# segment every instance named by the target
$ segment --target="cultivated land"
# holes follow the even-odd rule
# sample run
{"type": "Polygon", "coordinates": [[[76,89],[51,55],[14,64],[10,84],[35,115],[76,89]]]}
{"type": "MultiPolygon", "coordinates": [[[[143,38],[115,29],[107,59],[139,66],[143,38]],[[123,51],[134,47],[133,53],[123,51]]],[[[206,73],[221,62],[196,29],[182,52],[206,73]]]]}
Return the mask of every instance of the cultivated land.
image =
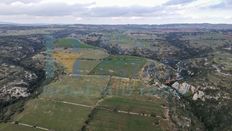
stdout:
{"type": "MultiPolygon", "coordinates": [[[[119,95],[111,92],[110,88],[114,85],[123,85],[121,83],[131,82],[136,83],[135,86],[141,84],[139,80],[130,80],[127,78],[114,77],[97,75],[85,75],[83,76],[71,77],[65,76],[59,80],[48,85],[43,88],[43,93],[33,100],[26,103],[25,110],[14,118],[15,121],[36,127],[42,127],[46,129],[52,129],[57,131],[61,131],[65,130],[70,131],[75,131],[84,127],[88,130],[107,130],[112,128],[112,130],[139,130],[143,129],[146,130],[153,129],[161,130],[160,121],[164,120],[164,109],[162,105],[164,104],[162,100],[158,98],[142,96],[138,94],[131,96],[130,92],[123,92],[124,94],[119,95]]],[[[114,87],[116,91],[121,86],[114,87]]]]}
{"type": "Polygon", "coordinates": [[[61,38],[63,39],[59,39],[55,41],[54,46],[57,48],[96,48],[96,47],[88,45],[84,43],[77,39],[71,38],[61,38]]]}
{"type": "Polygon", "coordinates": [[[140,130],[146,131],[150,131],[151,129],[155,131],[161,131],[161,130],[160,126],[155,124],[155,122],[157,122],[156,118],[151,117],[147,117],[132,115],[125,114],[114,112],[109,111],[97,110],[95,114],[95,116],[89,126],[88,130],[101,131],[120,131],[118,130],[127,131],[142,131],[140,130]]]}
{"type": "Polygon", "coordinates": [[[1,124],[0,125],[0,131],[41,131],[43,130],[32,127],[22,126],[18,125],[11,123],[13,124],[7,123],[8,124],[3,123],[1,124]]]}
{"type": "Polygon", "coordinates": [[[53,101],[49,100],[40,99],[36,99],[36,100],[29,101],[25,106],[25,110],[14,119],[20,123],[24,123],[41,127],[49,129],[53,129],[57,131],[63,131],[65,130],[70,131],[74,131],[80,129],[81,129],[81,127],[84,123],[88,116],[91,110],[90,108],[75,106],[76,105],[67,104],[60,102],[53,101]]]}
{"type": "Polygon", "coordinates": [[[232,38],[231,25],[190,25],[185,25],[97,25],[80,25],[28,26],[19,26],[0,25],[0,107],[0,131],[10,131],[14,130],[25,131],[74,131],[78,130],[85,131],[105,131],[113,130],[130,131],[142,130],[153,131],[230,131],[232,118],[231,88],[232,84],[231,78],[232,74],[232,38]]]}
{"type": "MultiPolygon", "coordinates": [[[[144,96],[142,96],[140,91],[145,86],[141,80],[137,79],[127,78],[130,74],[134,73],[133,76],[137,75],[146,61],[145,59],[137,57],[127,56],[112,56],[104,58],[107,54],[96,53],[96,55],[92,54],[92,58],[88,53],[89,49],[83,51],[88,55],[80,55],[81,56],[88,61],[82,65],[81,69],[85,68],[86,70],[90,70],[94,65],[88,67],[91,63],[96,62],[95,66],[93,70],[96,70],[100,67],[104,67],[106,74],[102,75],[97,74],[91,75],[66,76],[64,75],[59,77],[59,79],[43,87],[43,92],[36,98],[26,103],[25,110],[14,117],[13,121],[33,126],[29,128],[37,129],[40,127],[51,130],[62,131],[66,130],[71,131],[84,129],[87,130],[108,130],[112,128],[112,130],[148,130],[152,128],[157,130],[161,130],[160,121],[164,115],[163,103],[161,99],[144,96]],[[125,70],[130,68],[136,70],[132,72],[126,72],[122,73],[121,67],[125,70]],[[114,70],[116,76],[107,73],[109,69],[114,70]],[[114,66],[110,66],[111,63],[118,64],[119,68],[114,68],[114,66]],[[107,64],[109,60],[110,64],[107,64]],[[121,120],[124,121],[117,122],[121,120]]],[[[63,65],[70,66],[67,62],[72,54],[74,58],[80,54],[73,54],[72,50],[66,54],[61,54],[67,52],[67,49],[56,49],[54,57],[63,65]]],[[[24,127],[26,125],[9,125],[10,129],[16,126],[24,127]]],[[[95,54],[98,50],[94,52],[95,54]]]]}
{"type": "Polygon", "coordinates": [[[54,51],[53,53],[53,57],[57,62],[62,64],[65,68],[68,73],[72,73],[73,71],[74,64],[79,57],[80,59],[80,53],[76,52],[66,51],[54,51]]]}
{"type": "Polygon", "coordinates": [[[68,49],[64,50],[60,49],[56,49],[53,53],[53,57],[58,63],[62,64],[67,72],[68,73],[73,73],[75,69],[76,70],[80,70],[80,72],[84,74],[88,74],[100,61],[108,56],[108,54],[102,50],[96,49],[91,49],[88,48],[84,49],[68,49]]]}
{"type": "Polygon", "coordinates": [[[95,105],[97,101],[101,98],[101,93],[107,85],[109,81],[109,77],[107,76],[78,76],[76,77],[65,77],[58,81],[50,84],[48,86],[44,87],[43,92],[39,97],[39,98],[56,100],[63,101],[71,102],[76,103],[83,104],[91,106],[95,105]]]}
{"type": "Polygon", "coordinates": [[[90,73],[90,74],[107,75],[111,75],[124,77],[128,77],[133,78],[138,77],[138,74],[141,69],[146,62],[146,59],[132,56],[111,56],[107,58],[95,67],[90,73]]]}

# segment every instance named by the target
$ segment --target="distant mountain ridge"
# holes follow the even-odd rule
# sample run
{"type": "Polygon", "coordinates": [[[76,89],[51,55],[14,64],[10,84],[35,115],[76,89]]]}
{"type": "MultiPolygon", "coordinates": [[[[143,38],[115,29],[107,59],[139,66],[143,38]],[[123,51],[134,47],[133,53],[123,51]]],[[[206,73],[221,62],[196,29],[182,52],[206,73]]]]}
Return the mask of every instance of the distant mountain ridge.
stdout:
{"type": "MultiPolygon", "coordinates": [[[[108,25],[102,24],[101,26],[111,27],[118,26],[125,26],[131,28],[132,26],[132,28],[136,27],[135,28],[139,26],[141,28],[152,28],[169,29],[203,29],[221,29],[232,30],[232,24],[222,24],[224,23],[219,24],[203,23],[174,23],[172,24],[120,24],[108,25]]],[[[38,26],[55,25],[71,25],[80,26],[78,25],[85,26],[99,26],[98,24],[94,25],[94,24],[60,24],[53,23],[55,24],[38,23],[34,23],[26,24],[22,23],[6,22],[1,22],[0,20],[0,26],[5,25],[23,26],[38,26]]]]}

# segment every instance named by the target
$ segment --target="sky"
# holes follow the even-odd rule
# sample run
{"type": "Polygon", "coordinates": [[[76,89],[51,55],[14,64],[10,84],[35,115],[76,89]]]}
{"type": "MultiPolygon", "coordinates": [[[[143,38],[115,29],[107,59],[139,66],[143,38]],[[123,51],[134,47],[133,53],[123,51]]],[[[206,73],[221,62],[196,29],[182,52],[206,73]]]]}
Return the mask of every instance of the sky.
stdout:
{"type": "Polygon", "coordinates": [[[159,24],[182,23],[223,23],[232,24],[232,0],[0,0],[0,22],[7,22],[27,24],[96,24],[159,24]]]}

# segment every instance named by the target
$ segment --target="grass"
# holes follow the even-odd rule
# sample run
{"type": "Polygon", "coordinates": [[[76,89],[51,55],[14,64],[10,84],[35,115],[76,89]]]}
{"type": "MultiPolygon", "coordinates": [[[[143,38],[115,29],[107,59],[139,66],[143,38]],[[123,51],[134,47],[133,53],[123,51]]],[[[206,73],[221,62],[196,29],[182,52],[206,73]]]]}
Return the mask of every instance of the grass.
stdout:
{"type": "Polygon", "coordinates": [[[102,110],[98,110],[95,115],[93,120],[90,123],[89,129],[87,130],[102,131],[151,131],[151,129],[157,131],[161,131],[161,127],[160,129],[159,125],[155,125],[155,123],[157,120],[156,118],[131,115],[124,114],[102,110]]]}
{"type": "Polygon", "coordinates": [[[79,40],[72,38],[61,38],[63,39],[58,39],[54,44],[55,47],[64,48],[96,48],[96,47],[89,45],[88,45],[84,43],[79,40]]]}
{"type": "Polygon", "coordinates": [[[64,130],[71,131],[75,131],[79,129],[83,126],[85,120],[86,120],[91,109],[83,107],[76,106],[62,103],[50,101],[36,99],[29,101],[26,105],[25,110],[15,119],[20,122],[25,123],[32,125],[35,125],[43,127],[50,129],[53,129],[57,131],[66,131],[64,130]]]}
{"type": "Polygon", "coordinates": [[[111,75],[125,77],[131,77],[129,78],[137,77],[138,75],[138,73],[146,62],[146,59],[138,57],[130,56],[109,56],[109,57],[96,66],[91,72],[90,74],[105,75],[111,75]]]}
{"type": "Polygon", "coordinates": [[[109,90],[110,88],[109,93],[110,95],[119,96],[127,96],[136,95],[134,94],[139,95],[140,93],[140,89],[144,88],[145,86],[142,81],[141,81],[137,79],[120,78],[118,77],[112,77],[112,78],[109,84],[109,90]]]}
{"type": "Polygon", "coordinates": [[[79,60],[79,66],[80,74],[86,75],[90,73],[92,69],[93,70],[96,66],[96,65],[100,63],[100,60],[79,60]]]}
{"type": "Polygon", "coordinates": [[[78,77],[66,77],[62,78],[62,80],[52,83],[47,86],[44,87],[44,91],[43,92],[39,97],[41,98],[57,100],[64,101],[72,102],[81,104],[90,105],[94,105],[101,96],[101,92],[106,86],[109,80],[109,77],[101,76],[80,76],[78,77]]]}
{"type": "Polygon", "coordinates": [[[6,123],[1,123],[0,126],[0,131],[44,131],[39,129],[38,129],[30,127],[27,127],[19,125],[12,124],[6,123]]]}
{"type": "Polygon", "coordinates": [[[85,49],[81,49],[77,51],[80,52],[81,56],[80,58],[85,59],[98,59],[96,60],[101,59],[108,57],[109,55],[107,52],[101,49],[97,49],[83,48],[85,49]]]}
{"type": "Polygon", "coordinates": [[[162,100],[161,100],[157,98],[153,97],[138,96],[136,97],[108,97],[99,105],[101,106],[112,109],[114,109],[126,111],[141,113],[150,114],[154,114],[157,116],[162,116],[163,114],[162,104],[163,104],[162,100]]]}

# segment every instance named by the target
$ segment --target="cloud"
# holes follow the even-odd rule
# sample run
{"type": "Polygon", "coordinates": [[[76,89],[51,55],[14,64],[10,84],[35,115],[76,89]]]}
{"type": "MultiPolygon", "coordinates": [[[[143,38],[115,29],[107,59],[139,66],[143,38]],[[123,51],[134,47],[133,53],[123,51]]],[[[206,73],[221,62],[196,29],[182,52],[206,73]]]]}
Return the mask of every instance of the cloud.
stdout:
{"type": "Polygon", "coordinates": [[[209,6],[209,8],[214,9],[224,9],[222,10],[227,9],[231,9],[232,7],[232,1],[230,0],[223,0],[219,2],[218,3],[211,6],[209,6]]]}
{"type": "Polygon", "coordinates": [[[50,23],[55,22],[62,23],[62,21],[65,23],[79,22],[88,23],[108,23],[106,22],[113,23],[117,22],[120,23],[160,23],[197,22],[231,22],[232,20],[229,20],[232,8],[232,0],[161,0],[132,0],[87,0],[83,1],[75,0],[0,0],[0,21],[19,22],[41,22],[46,22],[50,23]]]}
{"type": "Polygon", "coordinates": [[[89,9],[86,8],[90,5],[83,4],[79,4],[69,5],[65,3],[39,3],[41,4],[32,3],[28,4],[15,2],[9,5],[4,4],[0,4],[0,15],[23,15],[42,16],[59,16],[72,15],[78,13],[80,14],[85,11],[89,9]]]}
{"type": "Polygon", "coordinates": [[[56,3],[39,3],[41,4],[33,3],[28,4],[24,3],[19,3],[15,2],[15,3],[8,5],[4,4],[0,4],[0,15],[21,15],[42,16],[63,16],[70,15],[84,17],[111,17],[126,16],[130,17],[137,16],[148,16],[150,17],[155,14],[158,15],[164,14],[163,13],[164,8],[159,6],[152,7],[142,6],[134,6],[122,7],[118,6],[104,7],[90,7],[94,5],[94,3],[90,4],[76,4],[56,3]]]}
{"type": "Polygon", "coordinates": [[[26,3],[35,3],[40,1],[42,0],[1,0],[0,3],[4,3],[8,4],[17,2],[26,3]]]}
{"type": "Polygon", "coordinates": [[[133,6],[131,7],[100,7],[92,8],[86,15],[97,17],[113,17],[126,16],[130,17],[131,16],[145,16],[152,17],[156,12],[156,14],[160,13],[161,15],[163,8],[161,7],[149,7],[137,6],[133,6]]]}
{"type": "Polygon", "coordinates": [[[170,0],[164,4],[167,5],[174,5],[183,4],[187,4],[195,1],[197,0],[170,0]]]}

